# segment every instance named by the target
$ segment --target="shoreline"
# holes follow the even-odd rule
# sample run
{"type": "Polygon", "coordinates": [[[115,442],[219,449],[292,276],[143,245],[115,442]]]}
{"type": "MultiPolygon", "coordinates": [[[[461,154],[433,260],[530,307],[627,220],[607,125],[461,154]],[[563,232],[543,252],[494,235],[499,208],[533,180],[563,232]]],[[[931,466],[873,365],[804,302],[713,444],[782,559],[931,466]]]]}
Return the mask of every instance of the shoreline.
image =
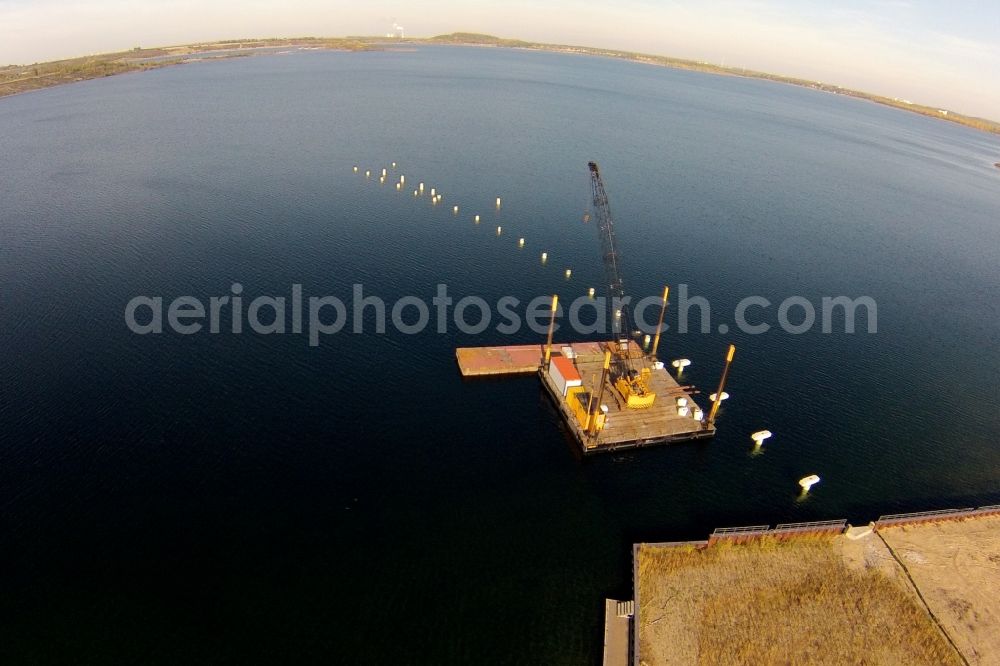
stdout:
{"type": "Polygon", "coordinates": [[[297,38],[293,39],[263,39],[230,40],[151,48],[136,48],[129,51],[106,53],[26,65],[11,65],[0,67],[0,99],[7,97],[83,81],[204,61],[277,54],[279,49],[353,51],[376,50],[372,45],[354,38],[297,38]]]}
{"type": "Polygon", "coordinates": [[[645,64],[718,75],[764,80],[857,98],[893,108],[950,122],[991,134],[1000,135],[1000,121],[979,117],[899,99],[844,87],[834,84],[765,72],[739,67],[728,67],[707,62],[645,53],[595,47],[526,42],[498,38],[487,35],[468,35],[463,32],[412,41],[418,43],[505,48],[607,57],[645,64]]]}
{"type": "Polygon", "coordinates": [[[438,45],[504,48],[606,57],[639,63],[718,75],[766,80],[866,100],[885,106],[953,123],[994,135],[1000,135],[1000,122],[970,115],[812,80],[661,55],[595,47],[529,42],[474,33],[454,33],[426,38],[347,37],[337,38],[242,39],[132,50],[41,63],[0,67],[0,98],[75,82],[125,73],[153,69],[207,59],[223,59],[268,54],[278,48],[357,51],[383,50],[394,45],[438,45]],[[215,50],[226,54],[211,55],[215,50]]]}

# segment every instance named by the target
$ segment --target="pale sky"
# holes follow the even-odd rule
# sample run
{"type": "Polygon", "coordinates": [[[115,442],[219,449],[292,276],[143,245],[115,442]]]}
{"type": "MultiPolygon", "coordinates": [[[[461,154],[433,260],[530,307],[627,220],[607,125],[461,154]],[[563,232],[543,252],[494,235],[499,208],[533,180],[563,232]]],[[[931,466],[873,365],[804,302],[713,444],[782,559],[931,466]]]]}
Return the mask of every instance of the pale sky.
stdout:
{"type": "Polygon", "coordinates": [[[429,36],[458,31],[479,32],[534,41],[609,47],[701,60],[808,78],[1000,120],[1000,3],[995,0],[932,1],[928,0],[656,0],[556,0],[545,3],[516,0],[426,0],[420,3],[387,0],[0,0],[0,64],[22,64],[102,52],[230,38],[282,36],[333,36],[386,34],[395,20],[411,36],[429,36]]]}

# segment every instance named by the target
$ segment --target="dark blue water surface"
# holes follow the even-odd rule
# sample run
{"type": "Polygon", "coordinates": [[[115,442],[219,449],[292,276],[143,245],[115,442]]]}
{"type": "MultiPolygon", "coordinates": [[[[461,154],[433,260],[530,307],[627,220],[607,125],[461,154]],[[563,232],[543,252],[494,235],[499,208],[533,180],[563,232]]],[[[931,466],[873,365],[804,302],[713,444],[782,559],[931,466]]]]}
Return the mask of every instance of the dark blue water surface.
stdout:
{"type": "Polygon", "coordinates": [[[309,52],[192,64],[66,86],[0,100],[0,663],[245,663],[250,660],[350,663],[594,663],[600,656],[603,597],[630,594],[630,543],[701,537],[716,526],[843,518],[864,523],[883,513],[1000,502],[1000,314],[1000,140],[940,121],[802,88],[571,55],[443,47],[372,53],[309,52]],[[462,382],[453,359],[455,346],[540,341],[536,333],[375,334],[372,312],[362,320],[369,332],[328,335],[313,349],[305,334],[132,334],[122,314],[132,296],[223,296],[240,282],[246,301],[261,295],[350,296],[353,283],[392,302],[405,294],[430,299],[439,283],[455,298],[560,295],[566,302],[603,283],[597,232],[583,217],[589,198],[587,160],[600,162],[616,219],[628,292],[644,297],[681,284],[712,303],[711,334],[678,334],[675,304],[662,357],[690,357],[689,382],[713,391],[729,341],[738,349],[714,441],[580,459],[535,378],[462,382]],[[819,306],[822,296],[871,296],[878,305],[877,334],[786,334],[777,329],[777,303],[796,294],[819,306]],[[776,326],[765,335],[746,335],[732,326],[735,305],[746,295],[763,295],[775,305],[752,316],[776,326]],[[407,178],[406,192],[351,172],[355,164],[376,174],[394,160],[407,178]],[[796,501],[796,479],[813,472],[823,479],[806,501],[796,501]],[[750,433],[765,427],[776,433],[761,455],[751,456],[750,433]],[[411,193],[419,180],[445,193],[438,207],[411,193]]]}

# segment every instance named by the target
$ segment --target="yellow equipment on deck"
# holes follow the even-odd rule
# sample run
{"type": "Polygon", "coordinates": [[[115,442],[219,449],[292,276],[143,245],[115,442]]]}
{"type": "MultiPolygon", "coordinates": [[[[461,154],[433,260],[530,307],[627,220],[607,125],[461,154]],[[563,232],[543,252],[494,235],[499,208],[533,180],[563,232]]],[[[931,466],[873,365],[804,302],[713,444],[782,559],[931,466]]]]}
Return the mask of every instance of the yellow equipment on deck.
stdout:
{"type": "Polygon", "coordinates": [[[615,385],[625,400],[626,407],[632,409],[640,409],[647,408],[653,405],[657,395],[649,389],[648,384],[651,372],[648,368],[642,368],[640,376],[629,379],[622,377],[618,378],[615,385]]]}
{"type": "Polygon", "coordinates": [[[636,370],[632,361],[629,342],[626,340],[610,346],[616,359],[615,367],[618,375],[614,380],[614,385],[621,396],[626,407],[632,409],[641,409],[650,407],[655,402],[656,394],[649,387],[651,379],[651,370],[644,366],[636,370]]]}
{"type": "Polygon", "coordinates": [[[600,409],[593,409],[595,397],[583,387],[570,387],[567,394],[567,403],[584,432],[598,432],[604,428],[606,416],[600,409]]]}

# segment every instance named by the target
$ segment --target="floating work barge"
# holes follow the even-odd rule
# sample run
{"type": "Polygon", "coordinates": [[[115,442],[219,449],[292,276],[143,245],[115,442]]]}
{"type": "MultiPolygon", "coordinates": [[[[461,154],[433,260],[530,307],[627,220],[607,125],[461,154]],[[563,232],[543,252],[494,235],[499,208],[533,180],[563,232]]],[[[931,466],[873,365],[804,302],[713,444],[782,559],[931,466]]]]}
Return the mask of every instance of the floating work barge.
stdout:
{"type": "Polygon", "coordinates": [[[692,388],[679,384],[662,364],[647,356],[633,340],[629,342],[629,355],[635,363],[649,369],[648,387],[656,394],[656,401],[645,409],[630,409],[625,406],[625,399],[604,373],[606,342],[581,342],[552,346],[551,364],[555,367],[555,373],[544,365],[545,344],[489,347],[457,348],[456,356],[461,373],[464,377],[510,375],[535,373],[556,405],[568,429],[585,453],[626,449],[652,445],[687,441],[711,437],[715,434],[715,427],[704,422],[703,412],[694,399],[692,388]],[[593,433],[587,428],[588,406],[592,407],[588,413],[599,412],[603,427],[593,433]]]}

